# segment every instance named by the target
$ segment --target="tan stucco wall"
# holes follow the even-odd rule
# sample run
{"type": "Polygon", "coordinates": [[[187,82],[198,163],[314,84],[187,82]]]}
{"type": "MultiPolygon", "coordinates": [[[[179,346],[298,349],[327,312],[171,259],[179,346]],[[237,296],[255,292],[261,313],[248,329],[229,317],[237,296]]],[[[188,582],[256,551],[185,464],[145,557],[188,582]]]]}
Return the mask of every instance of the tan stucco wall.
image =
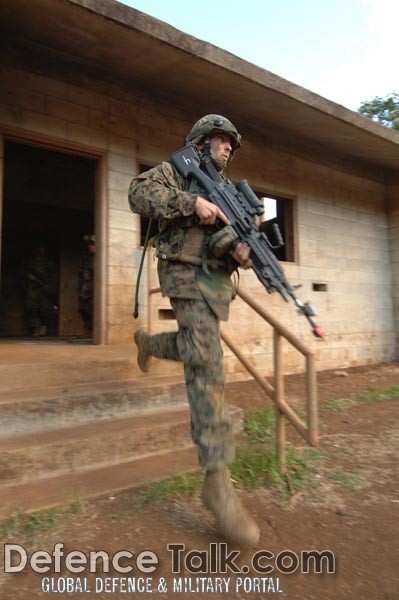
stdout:
{"type": "MultiPolygon", "coordinates": [[[[241,272],[240,285],[268,307],[304,341],[316,350],[318,369],[394,359],[395,349],[392,312],[391,255],[396,263],[396,304],[398,300],[398,227],[388,226],[384,187],[380,184],[324,167],[277,151],[258,147],[246,141],[229,174],[235,181],[245,176],[256,190],[296,197],[297,264],[285,264],[286,273],[293,284],[302,283],[298,297],[315,302],[328,336],[325,342],[314,342],[306,321],[295,314],[294,305],[285,303],[278,295],[268,296],[251,272],[241,272]],[[312,292],[312,282],[328,284],[328,293],[312,292]]],[[[46,135],[103,150],[107,152],[107,342],[112,344],[130,342],[135,324],[131,316],[136,273],[141,252],[139,248],[139,217],[130,212],[127,202],[127,188],[139,162],[156,163],[168,156],[170,151],[179,147],[190,123],[165,114],[167,109],[152,110],[148,103],[123,94],[117,99],[44,77],[3,68],[1,73],[4,96],[1,100],[0,126],[46,135]]],[[[260,369],[267,374],[272,371],[271,331],[238,300],[232,306],[230,321],[226,328],[260,369]]],[[[157,297],[153,303],[154,331],[173,328],[173,321],[158,321],[158,308],[168,308],[168,300],[157,297]]],[[[287,370],[303,370],[302,357],[286,347],[287,370]]],[[[233,355],[225,350],[227,372],[233,373],[242,369],[233,355]]],[[[141,296],[142,315],[137,324],[144,324],[146,308],[146,279],[144,275],[141,296]]],[[[398,221],[397,210],[391,209],[391,215],[398,221]]]]}
{"type": "Polygon", "coordinates": [[[394,318],[394,325],[396,333],[396,358],[399,358],[399,184],[389,186],[388,191],[388,209],[389,231],[391,257],[392,271],[394,318]]]}

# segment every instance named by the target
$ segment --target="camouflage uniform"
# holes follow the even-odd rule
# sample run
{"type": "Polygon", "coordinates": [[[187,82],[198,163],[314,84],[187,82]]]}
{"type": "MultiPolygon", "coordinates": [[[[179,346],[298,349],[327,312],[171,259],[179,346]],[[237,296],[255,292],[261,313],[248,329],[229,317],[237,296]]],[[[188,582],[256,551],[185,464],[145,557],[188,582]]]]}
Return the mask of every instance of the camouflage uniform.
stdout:
{"type": "Polygon", "coordinates": [[[55,314],[57,310],[57,273],[54,263],[47,257],[43,248],[38,248],[30,258],[25,261],[22,267],[22,274],[23,284],[25,288],[25,307],[28,321],[34,335],[44,335],[51,316],[55,314]]]}
{"type": "Polygon", "coordinates": [[[91,331],[93,320],[93,308],[94,286],[94,254],[88,251],[83,254],[79,274],[79,311],[87,329],[91,331]]]}
{"type": "MultiPolygon", "coordinates": [[[[214,514],[221,530],[228,539],[243,544],[255,545],[259,542],[260,530],[256,522],[245,509],[235,492],[227,465],[233,460],[234,448],[231,427],[223,395],[225,378],[218,320],[227,320],[232,293],[230,274],[238,265],[229,254],[238,238],[229,225],[215,232],[216,226],[199,226],[196,211],[197,196],[207,200],[207,195],[195,181],[186,181],[167,161],[132,180],[129,190],[129,202],[132,210],[148,217],[153,217],[160,222],[160,232],[156,239],[159,278],[163,295],[169,296],[178,324],[178,331],[151,336],[139,329],[135,331],[134,338],[137,345],[137,363],[145,373],[149,370],[151,356],[183,361],[188,398],[190,403],[192,437],[198,448],[200,464],[206,467],[201,496],[204,506],[214,514]]],[[[241,137],[232,123],[223,116],[211,114],[201,118],[193,127],[184,142],[193,144],[204,159],[203,164],[208,168],[210,160],[219,174],[241,144],[241,137]]],[[[203,199],[197,206],[204,222],[214,222],[216,218],[214,205],[210,208],[203,199]]],[[[237,249],[236,255],[244,267],[245,261],[237,249]]]]}
{"type": "Polygon", "coordinates": [[[231,462],[234,456],[234,446],[230,421],[224,399],[224,381],[223,356],[219,332],[219,320],[227,320],[233,289],[229,275],[237,264],[230,258],[216,260],[209,251],[208,242],[215,229],[211,226],[198,226],[194,218],[194,206],[198,195],[207,199],[206,192],[198,187],[197,182],[185,180],[169,162],[163,163],[132,180],[129,190],[129,203],[132,211],[160,220],[160,232],[155,241],[158,260],[158,272],[162,293],[170,298],[178,324],[178,331],[150,336],[149,349],[153,356],[170,360],[183,361],[187,391],[191,412],[191,428],[193,440],[197,444],[200,464],[209,468],[218,468],[231,462]],[[200,265],[189,264],[181,259],[194,257],[200,265]]]}

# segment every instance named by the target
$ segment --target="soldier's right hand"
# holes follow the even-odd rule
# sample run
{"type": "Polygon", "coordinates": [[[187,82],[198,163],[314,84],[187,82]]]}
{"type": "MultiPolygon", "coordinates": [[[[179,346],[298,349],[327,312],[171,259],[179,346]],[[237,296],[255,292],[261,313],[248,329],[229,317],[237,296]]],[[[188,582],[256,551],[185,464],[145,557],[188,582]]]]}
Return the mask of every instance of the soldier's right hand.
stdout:
{"type": "Polygon", "coordinates": [[[198,195],[194,206],[196,215],[198,216],[200,221],[200,225],[213,225],[219,217],[226,225],[230,225],[231,223],[225,215],[216,205],[201,197],[198,195]]]}

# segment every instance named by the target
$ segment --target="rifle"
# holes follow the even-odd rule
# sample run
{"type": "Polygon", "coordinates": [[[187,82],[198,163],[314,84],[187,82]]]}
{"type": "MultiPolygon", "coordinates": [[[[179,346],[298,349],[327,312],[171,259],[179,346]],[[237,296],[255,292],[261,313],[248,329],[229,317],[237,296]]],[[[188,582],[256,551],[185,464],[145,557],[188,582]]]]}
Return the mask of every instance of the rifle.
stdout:
{"type": "MultiPolygon", "coordinates": [[[[309,302],[303,303],[297,298],[294,291],[298,286],[292,287],[286,277],[284,271],[272,250],[275,246],[271,243],[265,233],[260,231],[255,221],[255,217],[263,214],[264,210],[261,203],[245,179],[240,181],[236,187],[231,181],[222,179],[208,157],[199,156],[193,144],[189,144],[171,155],[170,160],[179,173],[186,178],[191,176],[195,178],[208,194],[208,199],[218,207],[229,220],[238,240],[246,243],[250,248],[250,257],[252,261],[252,267],[258,278],[269,293],[278,292],[287,303],[291,297],[297,308],[297,312],[304,315],[312,327],[313,334],[318,338],[324,338],[324,330],[311,319],[317,314],[309,302]]],[[[283,242],[278,227],[275,230],[280,246],[283,242]]]]}

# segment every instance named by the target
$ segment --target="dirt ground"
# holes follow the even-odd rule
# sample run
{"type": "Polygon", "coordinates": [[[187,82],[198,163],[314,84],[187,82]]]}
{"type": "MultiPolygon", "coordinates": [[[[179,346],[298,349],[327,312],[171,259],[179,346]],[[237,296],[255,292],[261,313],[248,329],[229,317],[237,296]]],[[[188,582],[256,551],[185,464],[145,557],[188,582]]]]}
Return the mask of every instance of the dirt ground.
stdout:
{"type": "MultiPolygon", "coordinates": [[[[64,552],[104,550],[112,555],[119,550],[128,550],[136,555],[143,551],[153,551],[160,561],[153,573],[141,573],[132,559],[122,559],[121,564],[133,564],[133,571],[121,574],[114,571],[77,574],[82,585],[86,582],[91,594],[98,598],[123,598],[134,595],[140,598],[235,598],[258,598],[275,592],[290,600],[393,600],[399,597],[399,398],[382,399],[343,408],[340,399],[366,391],[370,386],[380,389],[399,384],[399,364],[395,363],[319,373],[318,382],[320,409],[320,457],[311,484],[305,484],[290,496],[272,484],[253,491],[240,490],[241,498],[262,527],[261,540],[256,548],[244,548],[228,542],[227,552],[240,551],[234,562],[244,569],[239,573],[212,568],[212,560],[205,572],[190,573],[184,565],[184,556],[191,551],[215,550],[223,551],[226,540],[219,534],[211,515],[202,507],[198,493],[190,496],[174,496],[140,510],[134,510],[138,491],[131,491],[90,503],[79,514],[62,514],[58,525],[49,532],[42,533],[34,545],[23,535],[12,535],[3,542],[23,545],[30,553],[38,549],[52,551],[55,543],[65,543],[64,552]],[[327,560],[323,561],[323,573],[302,573],[299,565],[295,573],[283,573],[276,568],[271,572],[256,572],[251,561],[256,552],[264,551],[285,557],[282,566],[290,566],[288,551],[300,558],[301,552],[312,550],[328,550],[335,555],[335,573],[327,573],[327,560]],[[172,554],[167,544],[185,544],[181,553],[180,572],[172,573],[172,554]],[[130,578],[130,585],[137,584],[133,592],[121,578],[130,578]]],[[[36,574],[26,569],[22,573],[0,574],[0,597],[4,600],[29,600],[61,593],[66,577],[73,577],[65,570],[60,574],[36,574]],[[47,593],[45,576],[54,577],[56,591],[47,593]]],[[[265,397],[254,382],[241,382],[227,385],[227,400],[248,410],[265,408],[265,397]]],[[[287,395],[292,405],[302,406],[304,386],[303,376],[289,376],[287,380],[287,395]]],[[[188,555],[192,567],[204,565],[201,556],[188,555]]],[[[260,566],[276,565],[268,553],[261,558],[260,566]]],[[[289,436],[292,443],[302,445],[301,439],[290,429],[289,436]]],[[[81,592],[65,593],[68,598],[81,598],[81,592]]]]}

